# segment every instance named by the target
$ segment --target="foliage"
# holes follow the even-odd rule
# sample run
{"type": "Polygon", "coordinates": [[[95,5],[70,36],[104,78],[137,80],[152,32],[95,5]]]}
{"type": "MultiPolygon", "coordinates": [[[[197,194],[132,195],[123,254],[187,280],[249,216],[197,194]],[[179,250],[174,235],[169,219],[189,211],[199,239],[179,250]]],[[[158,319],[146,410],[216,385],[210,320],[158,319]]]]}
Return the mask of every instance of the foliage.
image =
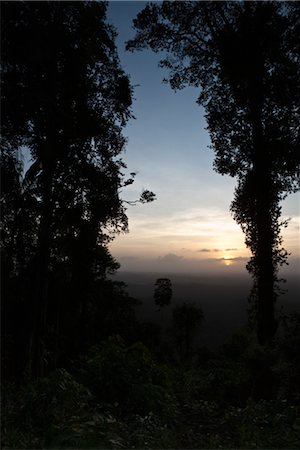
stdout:
{"type": "Polygon", "coordinates": [[[104,402],[110,405],[113,411],[121,415],[128,414],[138,414],[143,416],[152,413],[166,418],[171,412],[174,400],[172,396],[172,386],[169,369],[163,365],[158,365],[153,359],[148,349],[142,343],[136,343],[126,348],[124,341],[119,336],[112,337],[93,349],[84,362],[81,374],[81,378],[84,385],[88,386],[99,402],[104,402]]]}
{"type": "MultiPolygon", "coordinates": [[[[262,348],[248,328],[235,333],[217,352],[192,348],[193,333],[203,318],[202,311],[189,304],[174,309],[177,341],[186,345],[183,359],[190,355],[189,364],[175,364],[166,353],[156,326],[137,324],[133,309],[136,303],[125,291],[125,284],[107,279],[119,266],[106,247],[114,234],[127,230],[127,217],[119,191],[134,179],[124,180],[124,163],[118,158],[126,143],[122,130],[131,115],[131,88],[128,78],[120,66],[115,45],[115,32],[106,23],[106,2],[2,2],[4,30],[2,75],[3,87],[3,135],[1,161],[1,200],[5,215],[2,225],[3,314],[5,346],[3,354],[2,448],[9,448],[300,448],[299,402],[300,398],[299,314],[283,317],[277,339],[262,348]],[[20,161],[25,145],[32,162],[25,170],[20,161]]],[[[199,102],[205,105],[219,172],[237,176],[239,181],[232,209],[238,222],[242,225],[254,257],[249,267],[256,277],[258,298],[262,293],[259,257],[268,251],[273,263],[266,278],[273,285],[276,268],[287,256],[279,250],[279,200],[297,188],[294,177],[297,168],[299,93],[294,84],[299,78],[298,51],[300,42],[294,39],[299,28],[297,3],[219,2],[164,2],[147,6],[135,22],[140,31],[132,46],[139,48],[148,45],[155,50],[167,49],[175,57],[164,60],[162,65],[171,70],[171,87],[180,88],[186,83],[202,87],[199,102]],[[266,187],[266,204],[256,189],[266,187]],[[258,224],[264,217],[269,219],[264,230],[258,224]],[[262,251],[260,242],[265,232],[267,245],[262,251]],[[263,141],[257,138],[263,124],[263,141]],[[258,148],[266,156],[259,160],[258,148]],[[260,178],[266,174],[267,184],[260,178]]],[[[170,303],[173,294],[170,279],[157,279],[154,297],[160,308],[170,303]]],[[[154,200],[154,193],[145,189],[138,202],[145,203],[154,200]]]]}
{"type": "Polygon", "coordinates": [[[247,246],[251,249],[253,256],[247,266],[254,279],[255,307],[258,337],[263,345],[274,336],[277,326],[274,316],[274,307],[278,267],[287,261],[287,253],[281,246],[280,227],[287,224],[280,221],[281,208],[279,203],[289,193],[299,189],[299,95],[299,5],[294,2],[283,3],[273,2],[176,2],[164,1],[159,3],[148,3],[134,21],[136,37],[127,43],[128,50],[140,50],[148,47],[157,52],[162,51],[164,57],[159,64],[170,72],[168,80],[172,89],[181,89],[188,84],[202,89],[197,102],[205,108],[208,127],[215,156],[215,168],[219,173],[237,177],[238,183],[231,209],[234,217],[245,233],[247,246]]]}
{"type": "MultiPolygon", "coordinates": [[[[133,182],[133,177],[125,181],[123,171],[126,167],[119,157],[126,145],[123,128],[131,117],[131,88],[128,77],[121,68],[115,43],[116,33],[106,20],[107,2],[1,2],[3,35],[2,56],[2,129],[3,133],[1,163],[2,186],[1,201],[3,214],[1,251],[3,256],[2,274],[4,295],[2,320],[5,339],[11,345],[6,351],[5,376],[21,378],[25,371],[39,377],[110,333],[106,330],[112,325],[111,333],[123,333],[126,320],[134,327],[133,308],[134,301],[125,293],[124,286],[108,282],[107,277],[115,272],[119,265],[108,251],[108,244],[116,234],[128,230],[126,210],[120,194],[123,187],[133,182]],[[25,153],[25,165],[21,160],[25,153]]],[[[155,195],[146,189],[141,195],[141,203],[153,202],[155,195]]]]}
{"type": "Polygon", "coordinates": [[[233,434],[236,434],[236,446],[243,448],[296,448],[299,444],[299,435],[298,431],[300,426],[297,407],[293,405],[289,405],[285,399],[280,401],[261,401],[257,403],[249,402],[245,409],[241,410],[237,410],[229,409],[226,415],[226,424],[233,434]]]}
{"type": "Polygon", "coordinates": [[[159,306],[160,310],[163,306],[167,306],[170,304],[172,297],[172,284],[170,279],[166,278],[159,278],[158,280],[157,278],[155,285],[154,296],[155,304],[159,306]]]}
{"type": "Polygon", "coordinates": [[[185,302],[181,305],[177,306],[173,309],[173,331],[175,343],[178,348],[181,360],[184,361],[188,359],[191,353],[194,335],[196,334],[196,332],[204,318],[204,315],[201,309],[192,303],[185,302]]]}
{"type": "Polygon", "coordinates": [[[176,435],[173,428],[168,425],[167,420],[162,420],[157,414],[156,416],[151,412],[145,416],[135,415],[127,422],[127,426],[124,429],[127,442],[127,448],[176,448],[176,435]]]}
{"type": "Polygon", "coordinates": [[[58,444],[60,435],[64,437],[60,443],[63,444],[63,439],[68,440],[67,434],[73,438],[75,443],[76,434],[75,430],[79,420],[86,420],[87,407],[92,408],[92,397],[88,390],[83,386],[77,383],[73,377],[65,370],[61,369],[54,372],[47,378],[42,378],[34,383],[25,385],[18,389],[13,385],[5,387],[3,407],[5,411],[5,417],[3,425],[3,446],[10,448],[41,448],[48,445],[48,441],[53,439],[58,444]]]}
{"type": "Polygon", "coordinates": [[[173,395],[169,369],[155,363],[147,349],[139,342],[127,348],[119,336],[110,339],[97,348],[93,348],[88,356],[82,359],[80,370],[75,377],[64,369],[57,370],[46,377],[18,388],[12,385],[5,385],[3,408],[4,413],[2,441],[4,448],[82,448],[86,447],[109,448],[117,448],[167,446],[173,439],[169,424],[174,420],[176,412],[176,403],[173,395]]]}
{"type": "MultiPolygon", "coordinates": [[[[298,365],[292,365],[292,357],[286,349],[291,336],[286,332],[269,347],[261,348],[252,335],[241,329],[218,351],[207,354],[206,362],[199,365],[179,366],[159,364],[143,344],[126,345],[122,339],[116,336],[91,349],[71,371],[60,369],[37,381],[22,386],[4,385],[2,417],[3,421],[2,436],[3,448],[222,448],[299,448],[300,439],[299,406],[300,393],[299,384],[293,384],[300,374],[298,365]],[[275,374],[279,375],[280,383],[268,399],[258,374],[263,372],[266,365],[275,374]]],[[[269,374],[266,381],[270,385],[271,379],[269,374]]],[[[294,321],[291,316],[290,327],[294,321]]]]}

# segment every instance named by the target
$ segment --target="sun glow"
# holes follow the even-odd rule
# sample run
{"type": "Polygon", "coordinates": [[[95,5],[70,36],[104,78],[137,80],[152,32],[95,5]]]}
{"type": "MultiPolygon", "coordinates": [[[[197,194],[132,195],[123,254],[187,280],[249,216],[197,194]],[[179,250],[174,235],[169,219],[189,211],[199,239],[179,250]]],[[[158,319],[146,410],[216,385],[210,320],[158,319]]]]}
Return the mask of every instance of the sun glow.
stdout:
{"type": "Polygon", "coordinates": [[[228,257],[225,256],[223,259],[223,263],[227,266],[231,266],[233,263],[232,259],[228,257]]]}

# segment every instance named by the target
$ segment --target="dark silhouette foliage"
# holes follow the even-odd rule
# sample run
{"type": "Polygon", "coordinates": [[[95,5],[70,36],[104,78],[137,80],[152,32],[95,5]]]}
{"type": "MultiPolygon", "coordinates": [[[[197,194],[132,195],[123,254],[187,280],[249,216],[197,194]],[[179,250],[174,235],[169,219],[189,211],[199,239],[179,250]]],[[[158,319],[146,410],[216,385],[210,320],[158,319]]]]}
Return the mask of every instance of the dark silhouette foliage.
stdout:
{"type": "Polygon", "coordinates": [[[174,308],[172,313],[173,317],[173,322],[175,343],[178,348],[181,361],[187,361],[192,354],[192,350],[193,342],[195,335],[201,324],[204,319],[204,315],[202,310],[194,304],[187,302],[182,302],[184,303],[174,308]]]}
{"type": "Polygon", "coordinates": [[[166,278],[159,278],[160,279],[157,279],[155,284],[154,297],[155,303],[161,310],[164,306],[168,306],[170,304],[172,297],[172,284],[170,279],[166,278]]]}
{"type": "MultiPolygon", "coordinates": [[[[3,177],[2,200],[4,216],[2,231],[4,310],[5,332],[16,352],[12,358],[21,361],[18,373],[25,369],[35,375],[42,375],[46,368],[58,364],[60,356],[82,350],[90,341],[93,329],[100,327],[105,317],[96,325],[95,320],[107,298],[113,296],[113,284],[107,290],[106,277],[118,268],[118,263],[110,256],[107,246],[113,235],[127,230],[127,219],[119,190],[127,183],[123,178],[124,163],[118,157],[126,143],[121,130],[131,116],[131,88],[128,78],[120,66],[114,41],[116,32],[106,22],[106,2],[2,2],[2,117],[3,149],[1,167],[3,177]],[[24,152],[30,156],[30,161],[22,166],[20,156],[24,152]]],[[[120,287],[116,287],[120,301],[130,309],[130,304],[121,293],[120,287]]],[[[115,315],[117,311],[112,298],[111,307],[116,309],[104,313],[115,315]]]]}
{"type": "MultiPolygon", "coordinates": [[[[126,293],[126,285],[110,278],[120,266],[110,253],[108,245],[115,235],[128,229],[125,205],[153,201],[155,195],[146,189],[137,200],[122,200],[120,192],[134,181],[135,172],[124,180],[125,165],[119,157],[126,143],[122,131],[131,115],[131,85],[120,65],[115,46],[115,32],[106,20],[107,2],[2,2],[1,6],[2,44],[2,73],[1,222],[2,355],[2,447],[12,449],[79,448],[300,448],[300,363],[299,356],[300,328],[299,313],[282,316],[280,332],[267,346],[261,347],[249,327],[237,331],[220,349],[203,347],[195,338],[204,316],[200,308],[188,303],[175,307],[173,312],[175,345],[167,329],[167,316],[160,327],[155,322],[139,323],[135,315],[135,307],[139,302],[126,293]]],[[[218,170],[238,176],[238,186],[232,209],[244,229],[254,256],[250,267],[255,276],[259,298],[263,292],[260,256],[271,247],[273,282],[277,265],[286,258],[279,250],[279,201],[293,186],[299,134],[297,118],[298,91],[295,86],[296,51],[297,3],[265,3],[166,2],[149,6],[139,17],[139,25],[148,40],[151,24],[154,49],[165,48],[166,42],[179,59],[172,81],[174,88],[185,82],[201,85],[216,153],[218,170]],[[263,152],[270,174],[263,185],[254,164],[254,130],[247,84],[257,69],[249,33],[254,33],[259,51],[267,54],[263,76],[264,107],[261,120],[268,157],[263,152]],[[259,213],[257,184],[266,193],[271,179],[274,190],[266,196],[271,226],[259,213]],[[260,249],[261,229],[257,223],[266,224],[271,236],[264,249],[260,249]],[[167,20],[180,20],[174,29],[167,20]],[[242,52],[246,46],[251,65],[242,52]],[[162,24],[158,20],[162,13],[165,18],[162,24]],[[270,35],[265,42],[265,28],[270,35]],[[227,48],[235,49],[232,57],[227,48]]],[[[161,311],[170,304],[176,287],[168,278],[157,278],[154,298],[161,311]]],[[[271,335],[264,320],[272,318],[270,311],[260,310],[259,330],[265,337],[271,335]]],[[[163,63],[171,68],[175,60],[163,63]]]]}
{"type": "Polygon", "coordinates": [[[289,193],[299,189],[299,97],[299,38],[300,30],[298,2],[177,2],[165,1],[161,3],[150,3],[142,10],[134,21],[137,36],[126,45],[129,50],[149,49],[166,52],[166,56],[160,63],[162,67],[168,69],[170,73],[168,81],[173,89],[180,89],[189,84],[202,89],[197,102],[204,106],[213,149],[215,153],[215,168],[219,173],[237,177],[238,183],[231,209],[236,220],[241,226],[246,235],[246,243],[253,253],[248,269],[254,278],[254,288],[258,338],[262,344],[270,340],[274,335],[277,326],[274,310],[278,267],[287,261],[287,253],[281,247],[280,226],[280,202],[289,193]]]}

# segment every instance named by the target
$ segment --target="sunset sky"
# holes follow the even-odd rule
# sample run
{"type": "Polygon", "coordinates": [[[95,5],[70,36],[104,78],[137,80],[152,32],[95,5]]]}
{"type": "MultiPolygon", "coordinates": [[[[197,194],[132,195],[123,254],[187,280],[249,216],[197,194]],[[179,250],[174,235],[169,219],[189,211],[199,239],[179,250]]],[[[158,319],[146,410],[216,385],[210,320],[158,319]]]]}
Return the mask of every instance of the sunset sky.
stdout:
{"type": "MultiPolygon", "coordinates": [[[[123,68],[129,74],[134,90],[133,113],[137,120],[131,120],[125,131],[128,141],[127,150],[123,158],[128,166],[128,172],[137,171],[136,182],[121,193],[124,200],[133,200],[139,197],[141,190],[145,188],[154,191],[157,196],[157,201],[147,205],[128,206],[129,234],[117,237],[110,247],[112,253],[121,264],[122,270],[152,270],[166,272],[231,271],[243,269],[251,253],[245,247],[243,233],[231,216],[229,209],[236,181],[228,176],[222,176],[213,170],[213,152],[209,147],[210,142],[205,122],[203,110],[195,103],[199,93],[197,89],[187,88],[175,94],[168,85],[162,83],[165,72],[157,66],[160,56],[150,51],[130,53],[124,50],[125,42],[134,36],[132,20],[146,3],[142,2],[118,2],[114,1],[109,3],[108,15],[110,23],[114,25],[119,35],[118,40],[119,53],[123,68]]],[[[292,254],[290,270],[299,270],[299,225],[300,221],[299,194],[292,194],[283,203],[283,218],[291,218],[288,228],[283,230],[284,246],[292,254]]]]}

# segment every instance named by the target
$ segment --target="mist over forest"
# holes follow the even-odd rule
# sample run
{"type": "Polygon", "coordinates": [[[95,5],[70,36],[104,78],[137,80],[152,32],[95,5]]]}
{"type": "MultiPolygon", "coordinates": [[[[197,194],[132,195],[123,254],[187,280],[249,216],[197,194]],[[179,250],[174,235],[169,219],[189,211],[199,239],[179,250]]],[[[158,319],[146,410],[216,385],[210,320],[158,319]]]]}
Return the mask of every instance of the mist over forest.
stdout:
{"type": "MultiPolygon", "coordinates": [[[[228,273],[186,274],[175,273],[169,272],[163,272],[163,276],[172,280],[173,294],[171,304],[164,313],[164,322],[163,326],[167,329],[171,327],[172,319],[172,308],[181,304],[185,301],[193,303],[202,309],[205,319],[199,329],[197,337],[197,344],[201,346],[216,347],[220,345],[241,327],[245,326],[247,322],[247,309],[249,305],[248,301],[252,284],[252,280],[247,273],[228,273]]],[[[137,272],[120,270],[115,274],[114,279],[126,283],[128,293],[141,302],[136,308],[137,316],[143,321],[153,321],[161,325],[161,317],[153,298],[155,281],[162,276],[162,272],[137,272]]],[[[299,294],[300,290],[300,278],[296,271],[288,274],[285,278],[286,282],[282,283],[283,292],[278,298],[276,306],[278,310],[285,314],[300,310],[299,294]]]]}

